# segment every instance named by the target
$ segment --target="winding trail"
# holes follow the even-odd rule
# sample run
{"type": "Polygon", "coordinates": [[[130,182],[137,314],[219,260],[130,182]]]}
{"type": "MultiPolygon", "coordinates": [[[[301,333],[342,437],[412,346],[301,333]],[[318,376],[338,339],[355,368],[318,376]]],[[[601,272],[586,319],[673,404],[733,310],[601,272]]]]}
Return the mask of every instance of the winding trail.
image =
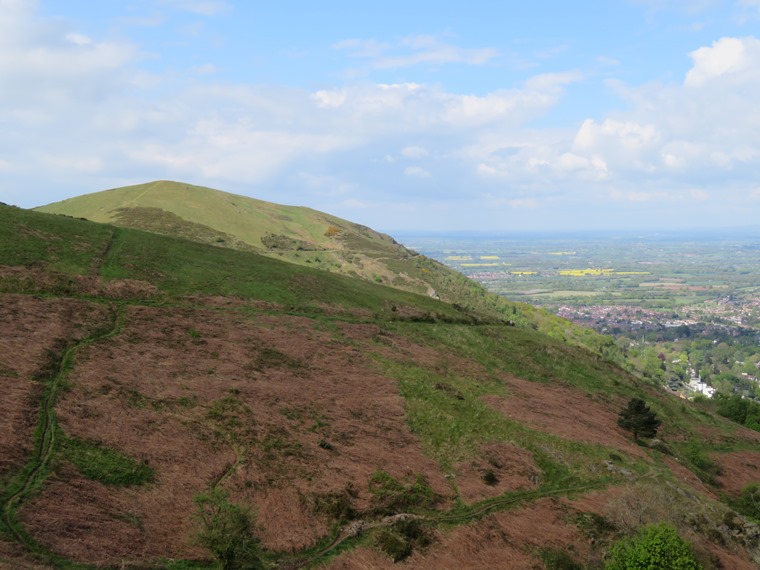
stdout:
{"type": "Polygon", "coordinates": [[[120,232],[119,228],[113,228],[103,248],[99,254],[94,257],[90,269],[90,275],[99,276],[103,266],[108,258],[115,243],[116,239],[120,232]]]}
{"type": "Polygon", "coordinates": [[[2,498],[2,521],[16,540],[34,552],[39,550],[39,545],[23,530],[18,521],[16,511],[33,489],[44,481],[50,461],[55,451],[57,426],[55,411],[56,400],[61,383],[66,377],[73,363],[76,353],[80,349],[119,333],[123,322],[124,306],[112,306],[110,328],[105,331],[97,331],[64,350],[59,359],[52,378],[47,382],[40,404],[39,415],[35,432],[35,440],[33,456],[16,480],[9,487],[14,490],[2,498]]]}
{"type": "Polygon", "coordinates": [[[385,527],[389,527],[400,521],[407,520],[415,520],[430,524],[467,522],[494,511],[506,508],[511,505],[525,501],[534,501],[545,497],[568,494],[602,488],[612,483],[608,478],[590,483],[566,488],[527,492],[520,495],[493,499],[486,504],[464,513],[453,515],[426,516],[409,513],[402,513],[385,517],[379,520],[373,521],[356,520],[343,527],[337,534],[332,542],[310,557],[302,560],[285,562],[278,566],[276,570],[296,570],[311,565],[338,547],[348,539],[359,536],[365,531],[385,527]]]}

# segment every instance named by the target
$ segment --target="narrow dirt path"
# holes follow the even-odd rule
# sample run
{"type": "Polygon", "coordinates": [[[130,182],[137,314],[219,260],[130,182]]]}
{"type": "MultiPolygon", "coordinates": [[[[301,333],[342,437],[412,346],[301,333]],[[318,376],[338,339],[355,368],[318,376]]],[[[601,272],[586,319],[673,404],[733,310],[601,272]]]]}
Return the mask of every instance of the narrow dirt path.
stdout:
{"type": "Polygon", "coordinates": [[[338,547],[348,539],[359,536],[365,531],[385,527],[389,527],[400,521],[407,520],[416,520],[430,524],[443,523],[460,523],[470,521],[489,513],[523,501],[534,501],[545,497],[568,494],[601,488],[611,483],[608,479],[566,488],[529,492],[523,495],[506,497],[494,500],[487,504],[466,513],[455,515],[426,516],[409,513],[402,513],[394,515],[375,521],[356,520],[343,527],[332,542],[308,559],[286,562],[277,567],[278,570],[295,570],[309,566],[338,547]]]}
{"type": "Polygon", "coordinates": [[[116,239],[119,234],[119,229],[114,227],[102,250],[98,255],[94,257],[90,269],[90,275],[94,276],[98,276],[114,245],[116,239]]]}
{"type": "Polygon", "coordinates": [[[60,385],[67,375],[74,361],[75,355],[78,350],[91,344],[118,334],[122,325],[124,313],[123,306],[111,308],[111,321],[108,330],[96,332],[67,348],[61,355],[52,378],[47,383],[42,397],[35,435],[34,454],[19,476],[16,482],[11,483],[11,492],[2,498],[2,522],[17,541],[33,551],[38,550],[38,545],[22,528],[17,520],[16,511],[34,488],[42,484],[47,475],[47,469],[55,450],[57,433],[57,423],[55,415],[55,406],[60,385]]]}

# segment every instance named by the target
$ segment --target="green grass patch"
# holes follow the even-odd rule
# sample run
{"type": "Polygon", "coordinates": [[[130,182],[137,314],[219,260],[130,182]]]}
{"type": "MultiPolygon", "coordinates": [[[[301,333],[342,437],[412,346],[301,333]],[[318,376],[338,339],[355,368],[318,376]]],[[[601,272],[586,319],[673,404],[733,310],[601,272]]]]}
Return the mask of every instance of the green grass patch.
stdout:
{"type": "Polygon", "coordinates": [[[594,353],[577,346],[571,346],[559,339],[549,338],[544,334],[528,329],[498,325],[467,326],[434,324],[422,327],[404,323],[392,323],[391,327],[402,334],[416,339],[425,344],[461,354],[485,367],[486,371],[512,374],[519,377],[538,382],[560,381],[590,393],[629,393],[636,380],[616,365],[594,353]]]}
{"type": "Polygon", "coordinates": [[[431,488],[424,476],[419,475],[404,481],[399,481],[388,473],[381,470],[374,473],[369,482],[369,490],[372,497],[372,514],[384,516],[402,513],[427,511],[433,509],[441,499],[431,488]]]}
{"type": "Polygon", "coordinates": [[[115,449],[96,441],[78,438],[67,438],[63,441],[62,448],[63,457],[70,462],[86,477],[107,485],[122,486],[143,485],[154,481],[156,475],[153,468],[115,449]]]}
{"type": "MultiPolygon", "coordinates": [[[[405,399],[410,428],[422,441],[430,455],[448,472],[457,465],[478,455],[483,444],[494,442],[510,442],[531,452],[541,472],[541,489],[560,488],[579,484],[588,479],[590,474],[600,468],[613,450],[600,446],[566,440],[553,435],[531,430],[521,423],[511,420],[484,402],[482,397],[489,395],[507,397],[506,388],[499,382],[489,378],[477,379],[448,376],[413,365],[380,361],[383,371],[398,379],[400,393],[405,399]],[[452,389],[441,390],[440,386],[448,386],[452,389]]],[[[643,467],[633,461],[629,466],[632,470],[643,471],[643,467]]]]}

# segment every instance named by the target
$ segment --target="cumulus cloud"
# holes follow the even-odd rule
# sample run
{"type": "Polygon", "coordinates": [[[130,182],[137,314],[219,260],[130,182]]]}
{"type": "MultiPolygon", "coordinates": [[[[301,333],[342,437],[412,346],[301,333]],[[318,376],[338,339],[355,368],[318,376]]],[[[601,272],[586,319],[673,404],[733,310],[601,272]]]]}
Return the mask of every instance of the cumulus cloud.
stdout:
{"type": "Polygon", "coordinates": [[[749,73],[756,74],[760,65],[760,40],[752,37],[746,38],[723,38],[713,43],[711,47],[701,47],[690,54],[694,64],[687,74],[684,82],[686,86],[699,87],[710,81],[721,80],[725,81],[735,79],[742,81],[748,79],[742,74],[749,73]]]}

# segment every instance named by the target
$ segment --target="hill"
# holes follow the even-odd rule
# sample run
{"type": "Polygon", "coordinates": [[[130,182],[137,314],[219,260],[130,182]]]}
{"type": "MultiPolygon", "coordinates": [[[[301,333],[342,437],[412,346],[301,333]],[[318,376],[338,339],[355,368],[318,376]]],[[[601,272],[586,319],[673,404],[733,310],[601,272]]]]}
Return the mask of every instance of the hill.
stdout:
{"type": "Polygon", "coordinates": [[[280,205],[181,182],[156,181],[150,183],[114,189],[81,196],[37,208],[41,212],[52,213],[182,238],[223,248],[254,252],[298,265],[354,277],[442,300],[491,319],[508,320],[522,327],[532,327],[567,342],[588,348],[622,363],[624,359],[617,346],[608,338],[524,303],[514,303],[490,293],[482,286],[440,263],[403,247],[391,237],[361,225],[308,208],[280,205]]]}
{"type": "Polygon", "coordinates": [[[254,251],[294,263],[361,277],[398,288],[436,296],[431,280],[423,274],[432,272],[449,273],[447,269],[403,247],[390,237],[366,227],[309,208],[280,205],[203,187],[169,181],[156,181],[150,183],[108,190],[73,198],[38,208],[42,212],[61,214],[178,237],[227,248],[254,251]]]}
{"type": "Polygon", "coordinates": [[[225,249],[142,231],[0,206],[0,489],[0,565],[31,568],[202,568],[234,551],[251,567],[391,568],[398,559],[411,568],[600,568],[613,543],[652,522],[667,522],[689,541],[704,567],[753,568],[760,562],[759,527],[744,516],[745,487],[760,477],[760,436],[688,402],[674,399],[590,351],[486,313],[358,279],[303,267],[244,250],[225,249]],[[618,413],[633,396],[644,399],[663,421],[657,442],[638,442],[617,424],[618,413]]]}

